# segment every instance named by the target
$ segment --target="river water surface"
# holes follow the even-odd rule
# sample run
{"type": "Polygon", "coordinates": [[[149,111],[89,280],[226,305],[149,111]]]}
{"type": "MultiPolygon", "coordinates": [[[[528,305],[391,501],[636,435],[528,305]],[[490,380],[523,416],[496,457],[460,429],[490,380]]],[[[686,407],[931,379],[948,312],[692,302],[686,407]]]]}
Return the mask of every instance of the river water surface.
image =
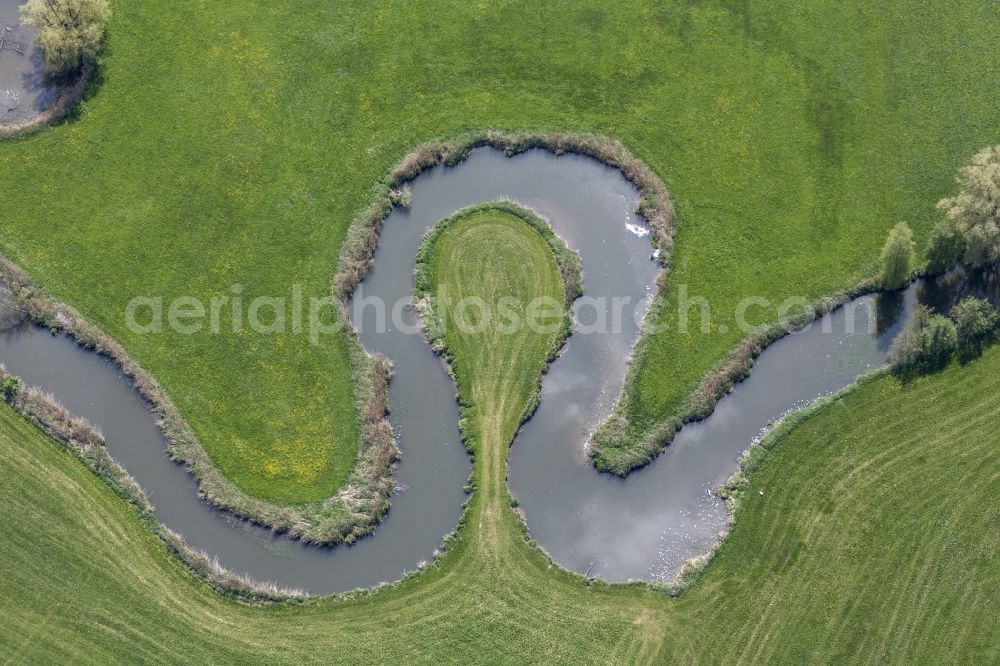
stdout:
{"type": "MultiPolygon", "coordinates": [[[[353,305],[403,302],[409,297],[416,252],[427,229],[465,206],[507,197],[540,213],[582,258],[586,296],[618,298],[618,305],[577,302],[577,331],[544,379],[541,406],[512,443],[509,483],[533,536],[562,566],[612,580],[671,580],[685,561],[710,549],[727,525],[723,504],[709,492],[736,471],[738,456],[771,420],[845,386],[883,362],[890,343],[925,287],[913,286],[891,307],[876,308],[868,296],[766,349],[748,379],[722,400],[710,419],[685,426],[658,460],[624,480],[594,472],[583,449],[590,432],[608,415],[623,385],[629,357],[653,293],[657,272],[645,223],[633,214],[639,195],[620,173],[585,157],[534,151],[511,158],[484,148],[457,167],[432,169],[412,182],[413,204],[409,211],[395,210],[385,222],[373,270],[359,287],[353,305]],[[594,327],[599,312],[609,314],[614,306],[621,310],[620,326],[594,327]],[[880,325],[874,326],[875,310],[883,310],[880,325]]],[[[380,327],[378,307],[355,307],[355,321],[365,348],[386,354],[395,364],[390,389],[391,420],[402,452],[392,509],[373,535],[351,546],[327,548],[303,545],[242,521],[199,501],[193,477],[166,456],[166,444],[144,403],[110,362],[38,327],[21,325],[0,334],[0,361],[27,382],[50,390],[74,413],[87,418],[105,433],[109,450],[144,487],[162,523],[183,534],[190,544],[218,557],[223,566],[258,579],[323,595],[393,580],[427,560],[458,521],[471,464],[458,435],[455,386],[420,334],[412,333],[416,320],[408,307],[395,324],[387,311],[380,327]]],[[[937,290],[931,300],[946,301],[937,290]]]]}

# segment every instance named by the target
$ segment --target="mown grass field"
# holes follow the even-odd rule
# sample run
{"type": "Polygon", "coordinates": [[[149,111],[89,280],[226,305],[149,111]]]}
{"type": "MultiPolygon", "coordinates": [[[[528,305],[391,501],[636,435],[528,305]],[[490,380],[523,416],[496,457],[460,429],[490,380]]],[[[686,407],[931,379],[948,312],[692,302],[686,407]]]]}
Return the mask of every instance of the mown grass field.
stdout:
{"type": "Polygon", "coordinates": [[[684,336],[671,329],[656,338],[633,387],[633,422],[644,425],[675,414],[699,379],[739,340],[732,309],[744,296],[814,298],[852,285],[871,273],[886,229],[908,218],[922,238],[934,218],[933,203],[950,191],[952,174],[972,153],[1000,137],[995,98],[1000,62],[995,44],[1000,18],[989,1],[937,4],[897,0],[877,6],[865,3],[691,2],[410,3],[348,4],[306,0],[290,8],[274,3],[116,0],[101,79],[75,120],[35,136],[0,144],[0,250],[27,269],[46,290],[76,306],[117,339],[162,382],[224,473],[252,495],[281,502],[304,502],[329,495],[343,482],[354,461],[357,435],[346,351],[336,337],[310,347],[304,334],[138,335],[124,327],[124,307],[134,295],[194,296],[207,300],[242,284],[245,303],[257,295],[286,296],[301,282],[306,297],[327,295],[346,226],[367,200],[372,183],[413,146],[432,137],[491,127],[600,132],[620,138],[665,179],[677,203],[679,229],[669,288],[672,301],[681,283],[713,302],[716,330],[684,336]]]}
{"type": "MultiPolygon", "coordinates": [[[[565,314],[563,282],[555,257],[539,232],[511,213],[495,209],[485,209],[460,217],[446,227],[430,246],[429,276],[436,312],[442,317],[446,347],[473,436],[467,439],[475,459],[480,460],[483,502],[493,513],[505,498],[506,451],[536,393],[549,356],[560,339],[565,314]],[[500,318],[501,299],[509,299],[511,313],[522,319],[531,300],[546,297],[553,306],[536,321],[537,326],[521,325],[504,330],[507,323],[500,318]],[[464,299],[479,298],[486,308],[462,306],[464,299]]],[[[487,522],[495,528],[499,521],[489,516],[487,522]]]]}
{"type": "MultiPolygon", "coordinates": [[[[501,340],[489,329],[470,336],[450,328],[447,342],[464,355],[456,367],[464,398],[474,400],[476,493],[456,543],[440,563],[417,578],[372,596],[300,606],[252,607],[222,598],[187,573],[140,524],[134,513],[71,456],[0,403],[0,498],[6,511],[0,527],[0,652],[8,661],[135,662],[336,661],[346,663],[642,663],[994,663],[1000,654],[995,600],[1000,592],[997,492],[1000,488],[996,419],[1000,406],[994,380],[1000,370],[1000,347],[972,363],[904,384],[891,376],[872,381],[803,422],[779,441],[755,472],[732,533],[702,578],[678,600],[644,587],[592,585],[552,567],[522,537],[521,524],[506,503],[506,454],[521,409],[527,404],[552,337],[522,328],[517,336],[501,340]]],[[[499,293],[519,297],[561,293],[556,266],[541,236],[518,222],[496,218],[453,227],[435,246],[435,278],[461,295],[476,294],[491,302],[499,293]],[[537,271],[510,271],[511,262],[537,271]]]]}

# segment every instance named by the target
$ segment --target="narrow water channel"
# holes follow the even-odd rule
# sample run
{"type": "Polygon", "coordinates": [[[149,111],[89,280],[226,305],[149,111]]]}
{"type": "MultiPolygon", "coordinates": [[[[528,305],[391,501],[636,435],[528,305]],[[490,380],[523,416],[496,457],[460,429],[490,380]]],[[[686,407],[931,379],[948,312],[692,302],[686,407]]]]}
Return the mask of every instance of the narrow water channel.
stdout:
{"type": "MultiPolygon", "coordinates": [[[[633,214],[639,195],[618,172],[584,157],[534,151],[512,158],[484,148],[455,168],[438,167],[415,179],[411,210],[396,210],[386,219],[373,270],[356,292],[354,306],[378,302],[392,305],[409,298],[416,252],[424,233],[441,219],[466,206],[500,198],[512,199],[549,219],[558,234],[581,255],[587,297],[608,299],[598,308],[592,300],[577,303],[578,330],[544,379],[542,406],[516,437],[510,456],[510,489],[518,498],[532,534],[560,565],[613,580],[672,578],[685,560],[709,549],[726,524],[722,504],[709,493],[735,471],[738,455],[770,420],[848,384],[883,361],[889,345],[918,298],[919,286],[906,291],[879,332],[868,333],[867,321],[874,316],[873,298],[861,299],[853,309],[837,311],[806,331],[778,342],[761,355],[750,378],[723,400],[709,420],[686,426],[656,462],[623,480],[594,472],[582,451],[589,432],[608,415],[623,385],[628,359],[652,295],[657,272],[644,222],[633,214]],[[615,307],[621,327],[592,325],[615,307]],[[844,323],[849,312],[857,313],[853,334],[844,323]]],[[[413,312],[407,309],[398,323],[385,311],[386,326],[378,326],[379,307],[363,307],[355,321],[366,349],[385,353],[395,364],[390,390],[391,418],[402,452],[393,507],[375,534],[350,547],[308,547],[236,519],[199,501],[191,475],[167,457],[165,442],[141,399],[108,361],[34,326],[19,325],[0,334],[0,361],[27,381],[54,393],[72,412],[88,419],[105,433],[109,450],[144,487],[163,523],[231,569],[261,580],[324,594],[391,581],[429,559],[459,518],[471,464],[459,439],[454,384],[415,327],[413,312]]]]}

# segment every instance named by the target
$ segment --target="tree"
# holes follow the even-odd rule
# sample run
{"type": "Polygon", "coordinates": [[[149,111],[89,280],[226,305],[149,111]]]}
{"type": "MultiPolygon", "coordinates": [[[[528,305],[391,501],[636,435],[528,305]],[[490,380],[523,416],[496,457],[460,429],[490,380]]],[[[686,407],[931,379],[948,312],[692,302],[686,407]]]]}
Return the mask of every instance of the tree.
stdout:
{"type": "Polygon", "coordinates": [[[1000,319],[1000,314],[988,301],[969,296],[954,306],[951,313],[951,317],[955,324],[959,341],[963,345],[974,343],[983,339],[995,329],[1000,319]]]}
{"type": "Polygon", "coordinates": [[[964,257],[966,264],[974,268],[979,268],[1000,263],[1000,228],[995,221],[989,221],[973,227],[967,233],[967,245],[964,257]]]}
{"type": "Polygon", "coordinates": [[[910,227],[904,222],[899,222],[890,232],[881,254],[882,271],[880,283],[884,288],[892,290],[899,289],[906,285],[911,276],[915,255],[915,245],[910,227]]]}
{"type": "Polygon", "coordinates": [[[943,200],[937,206],[946,212],[946,219],[953,221],[966,242],[962,261],[971,267],[979,268],[1000,263],[1000,145],[985,149],[974,156],[970,163],[960,171],[957,180],[961,191],[956,197],[943,200]]]}
{"type": "Polygon", "coordinates": [[[919,305],[914,312],[912,319],[894,342],[889,355],[889,362],[898,370],[908,370],[918,368],[936,368],[945,365],[951,358],[958,346],[958,336],[955,324],[943,315],[935,314],[925,306],[919,305]]]}
{"type": "Polygon", "coordinates": [[[968,245],[963,233],[959,228],[955,220],[946,217],[937,224],[932,231],[929,240],[927,252],[928,264],[928,271],[934,275],[942,274],[952,269],[962,258],[968,245]]]}
{"type": "Polygon", "coordinates": [[[61,77],[75,73],[95,60],[104,36],[105,24],[111,15],[108,0],[28,0],[21,8],[23,23],[36,27],[40,31],[37,40],[42,51],[45,68],[51,76],[61,77]]]}

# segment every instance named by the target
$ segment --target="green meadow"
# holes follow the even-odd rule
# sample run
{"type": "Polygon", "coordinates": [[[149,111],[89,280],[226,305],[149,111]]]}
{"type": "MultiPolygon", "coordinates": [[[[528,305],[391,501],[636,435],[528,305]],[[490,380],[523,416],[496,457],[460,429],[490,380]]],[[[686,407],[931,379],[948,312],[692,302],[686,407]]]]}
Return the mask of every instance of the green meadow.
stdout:
{"type": "MultiPolygon", "coordinates": [[[[868,381],[784,433],[753,473],[730,535],[704,574],[679,599],[649,587],[605,584],[559,570],[525,539],[522,523],[507,503],[507,447],[537,388],[539,374],[557,336],[523,328],[507,337],[490,327],[469,334],[454,326],[445,333],[469,421],[476,490],[457,537],[444,557],[417,577],[374,594],[256,607],[223,597],[184,569],[140,522],[135,512],[62,448],[0,402],[0,497],[7,515],[0,523],[0,647],[9,662],[131,662],[546,663],[991,663],[998,656],[996,601],[998,591],[998,452],[995,420],[1000,404],[993,382],[1000,369],[1000,347],[969,364],[904,383],[890,375],[868,381]]],[[[437,240],[430,255],[431,284],[493,303],[500,297],[562,296],[559,270],[542,236],[516,218],[489,212],[454,223],[437,240]],[[509,271],[511,263],[533,266],[533,273],[509,271]]]]}
{"type": "MultiPolygon", "coordinates": [[[[1000,52],[994,47],[1000,19],[989,3],[892,2],[879,8],[863,3],[612,2],[494,3],[296,3],[294,10],[272,2],[116,2],[98,80],[73,119],[37,135],[0,143],[0,248],[56,297],[72,304],[123,344],[163,384],[222,471],[251,495],[282,503],[308,502],[335,493],[355,463],[357,425],[346,345],[333,335],[312,346],[305,335],[240,332],[140,335],[125,326],[125,307],[135,296],[194,296],[206,302],[240,287],[245,304],[257,296],[286,296],[300,283],[305,298],[327,296],[347,225],[369,199],[373,184],[418,142],[488,127],[594,132],[618,137],[668,183],[679,213],[667,300],[674,303],[680,284],[713,303],[715,331],[678,334],[668,306],[665,331],[652,340],[629,394],[630,418],[641,429],[683,411],[689,392],[742,336],[732,320],[735,304],[747,296],[816,298],[851,286],[872,274],[884,234],[898,219],[910,220],[922,240],[935,218],[933,203],[951,191],[953,172],[976,150],[997,140],[1000,126],[994,107],[1000,52]]],[[[761,321],[777,312],[754,309],[761,321]]]]}
{"type": "MultiPolygon", "coordinates": [[[[742,341],[736,305],[751,296],[773,304],[752,309],[753,323],[774,321],[785,298],[817,299],[872,278],[887,231],[901,219],[910,222],[921,248],[961,165],[980,148],[999,143],[1000,15],[992,2],[671,0],[320,2],[116,0],[96,80],[69,119],[29,136],[0,141],[0,252],[25,269],[43,290],[72,305],[123,345],[163,385],[224,475],[253,497],[284,505],[306,504],[338,493],[356,462],[360,424],[347,341],[339,335],[264,334],[228,324],[234,297],[327,298],[349,224],[380,192],[378,182],[419,143],[489,129],[591,133],[617,138],[666,182],[674,202],[676,232],[663,308],[624,396],[634,435],[684,414],[698,382],[742,341]],[[219,331],[143,333],[126,326],[126,308],[134,297],[225,298],[229,302],[219,331]],[[712,330],[680,332],[676,309],[681,289],[712,304],[712,330]]],[[[257,606],[224,596],[184,568],[119,497],[62,447],[0,400],[0,662],[20,662],[667,663],[996,663],[1000,657],[999,460],[1000,348],[919,379],[875,376],[784,430],[750,478],[730,533],[706,570],[678,596],[642,585],[610,585],[561,570],[528,540],[506,488],[508,445],[537,397],[538,380],[563,331],[469,332],[449,324],[443,338],[463,403],[463,431],[475,462],[470,503],[446,554],[422,573],[376,592],[257,606]]],[[[424,255],[427,285],[482,298],[564,296],[564,270],[545,234],[508,211],[483,209],[452,221],[424,255]]]]}

